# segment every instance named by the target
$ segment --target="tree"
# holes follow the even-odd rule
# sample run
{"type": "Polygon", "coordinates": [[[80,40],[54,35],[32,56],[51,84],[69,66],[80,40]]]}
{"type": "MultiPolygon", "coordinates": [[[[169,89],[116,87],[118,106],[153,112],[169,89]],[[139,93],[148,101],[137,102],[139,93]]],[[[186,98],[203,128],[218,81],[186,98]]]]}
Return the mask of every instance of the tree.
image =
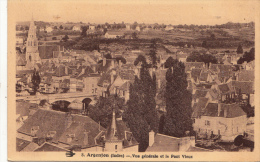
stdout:
{"type": "Polygon", "coordinates": [[[55,25],[53,29],[57,29],[57,25],[56,27],[55,25]]]}
{"type": "Polygon", "coordinates": [[[86,31],[88,30],[88,26],[82,26],[81,29],[82,29],[81,36],[84,37],[86,36],[86,31]]]}
{"type": "Polygon", "coordinates": [[[124,101],[123,99],[118,97],[114,95],[111,95],[106,98],[102,97],[100,97],[96,104],[93,106],[89,106],[89,115],[94,121],[99,122],[101,123],[99,124],[105,128],[108,128],[109,124],[111,123],[113,108],[115,108],[116,117],[120,117],[121,115],[121,110],[123,109],[124,101]]]}
{"type": "Polygon", "coordinates": [[[210,38],[213,40],[215,40],[216,37],[215,34],[211,34],[210,38]]]}
{"type": "Polygon", "coordinates": [[[138,33],[134,32],[132,34],[132,38],[134,39],[138,39],[137,34],[138,33]]]}
{"type": "Polygon", "coordinates": [[[121,57],[116,57],[116,60],[119,64],[119,60],[122,60],[120,61],[124,64],[126,64],[126,59],[124,57],[120,56],[121,57]]]}
{"type": "Polygon", "coordinates": [[[242,57],[241,56],[237,62],[238,64],[242,64],[244,62],[250,62],[254,60],[255,60],[255,48],[251,48],[249,52],[246,51],[242,57]]]}
{"type": "Polygon", "coordinates": [[[183,63],[170,57],[166,60],[168,69],[166,75],[166,95],[165,93],[166,101],[166,109],[167,113],[165,117],[165,121],[164,128],[163,130],[164,134],[177,137],[181,137],[185,136],[185,132],[187,131],[191,131],[192,129],[192,124],[191,115],[192,111],[191,106],[191,94],[187,89],[188,84],[186,78],[185,67],[183,63]]]}
{"type": "Polygon", "coordinates": [[[243,49],[241,44],[239,44],[239,45],[236,52],[238,53],[236,54],[243,54],[243,49]]]}
{"type": "Polygon", "coordinates": [[[207,43],[208,42],[204,41],[203,40],[202,47],[207,48],[207,43]]]}
{"type": "Polygon", "coordinates": [[[187,58],[186,61],[189,62],[205,62],[203,63],[207,64],[211,63],[216,64],[218,61],[216,57],[210,54],[204,54],[206,53],[201,54],[197,51],[193,51],[187,58]]]}
{"type": "Polygon", "coordinates": [[[151,64],[155,67],[157,64],[157,53],[156,40],[154,39],[153,38],[152,43],[150,47],[150,49],[149,56],[151,60],[151,64]]]}
{"type": "Polygon", "coordinates": [[[145,151],[148,145],[148,141],[149,131],[152,130],[156,132],[158,131],[158,125],[159,123],[155,107],[156,107],[155,99],[154,98],[156,94],[156,80],[155,75],[150,75],[151,68],[148,67],[144,56],[139,55],[135,62],[136,65],[142,62],[141,67],[139,72],[140,74],[138,78],[136,75],[134,83],[130,85],[130,94],[127,108],[124,114],[124,118],[127,122],[131,131],[132,131],[134,136],[139,143],[139,151],[145,151]]]}
{"type": "Polygon", "coordinates": [[[63,27],[61,24],[59,28],[60,29],[61,29],[62,31],[63,27]]]}
{"type": "Polygon", "coordinates": [[[68,38],[69,39],[68,35],[66,35],[61,39],[65,42],[67,42],[68,38]]]}
{"type": "Polygon", "coordinates": [[[32,85],[33,92],[34,96],[39,88],[39,85],[41,81],[40,75],[39,75],[38,71],[34,70],[34,73],[33,73],[31,81],[32,81],[33,87],[32,85]]]}
{"type": "Polygon", "coordinates": [[[110,53],[107,54],[103,56],[107,59],[112,59],[112,57],[110,53]]]}

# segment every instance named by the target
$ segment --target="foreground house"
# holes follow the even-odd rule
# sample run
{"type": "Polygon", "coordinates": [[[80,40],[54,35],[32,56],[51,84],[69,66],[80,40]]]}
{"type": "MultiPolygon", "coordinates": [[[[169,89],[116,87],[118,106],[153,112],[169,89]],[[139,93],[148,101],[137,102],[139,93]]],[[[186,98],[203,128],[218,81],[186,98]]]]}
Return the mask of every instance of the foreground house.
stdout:
{"type": "Polygon", "coordinates": [[[179,138],[166,135],[157,133],[156,135],[152,130],[150,133],[149,131],[149,146],[146,151],[147,152],[207,152],[211,151],[203,148],[200,148],[195,146],[195,137],[193,136],[183,137],[179,138]]]}
{"type": "Polygon", "coordinates": [[[239,135],[243,135],[246,130],[247,116],[246,114],[239,105],[235,103],[231,104],[215,103],[204,103],[202,107],[197,104],[194,109],[192,116],[195,120],[194,121],[193,127],[196,132],[197,133],[199,138],[205,138],[210,139],[212,138],[227,142],[233,142],[235,138],[239,135]],[[207,106],[204,105],[206,104],[207,106]]]}
{"type": "Polygon", "coordinates": [[[101,126],[89,117],[76,114],[73,114],[57,111],[41,109],[38,109],[34,114],[25,120],[23,125],[17,130],[17,151],[62,151],[66,151],[71,149],[76,151],[87,152],[96,152],[105,151],[112,152],[129,151],[138,152],[138,143],[133,136],[131,131],[126,126],[122,119],[116,119],[114,111],[112,120],[111,125],[107,130],[101,126]]]}
{"type": "MultiPolygon", "coordinates": [[[[76,150],[89,151],[98,151],[98,150],[102,151],[103,146],[98,143],[100,134],[106,130],[97,123],[87,116],[72,114],[58,111],[39,109],[32,116],[25,120],[23,125],[17,130],[17,138],[28,141],[33,142],[40,146],[47,142],[57,147],[65,149],[75,148],[76,150]]],[[[45,151],[53,151],[51,150],[44,150],[45,151]]]]}

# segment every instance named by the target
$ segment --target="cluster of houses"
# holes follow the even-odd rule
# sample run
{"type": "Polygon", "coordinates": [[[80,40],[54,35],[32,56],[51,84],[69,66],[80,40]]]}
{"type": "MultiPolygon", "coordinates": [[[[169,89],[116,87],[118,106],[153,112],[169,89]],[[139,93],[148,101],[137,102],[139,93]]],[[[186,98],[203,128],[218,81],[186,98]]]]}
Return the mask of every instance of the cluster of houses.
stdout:
{"type": "MultiPolygon", "coordinates": [[[[58,45],[38,45],[38,41],[36,35],[35,24],[31,22],[27,41],[25,55],[21,47],[16,54],[16,79],[17,84],[16,88],[17,96],[28,96],[32,90],[32,77],[36,70],[39,73],[41,80],[38,91],[43,94],[64,93],[83,93],[86,95],[108,97],[106,96],[116,94],[127,102],[129,99],[129,87],[134,81],[135,77],[139,75],[141,66],[135,66],[134,62],[138,55],[143,55],[150,61],[147,54],[151,49],[150,44],[143,44],[141,49],[135,49],[129,46],[114,43],[109,45],[105,44],[100,45],[100,51],[68,50],[58,45]],[[106,57],[109,52],[110,57],[106,57]]],[[[248,106],[254,107],[254,72],[255,68],[254,61],[240,65],[235,65],[240,55],[229,53],[219,53],[215,54],[222,64],[206,64],[202,62],[186,62],[189,53],[183,49],[178,49],[168,46],[159,45],[157,49],[157,54],[159,57],[159,65],[157,69],[150,67],[150,76],[156,75],[157,94],[156,98],[157,110],[166,114],[166,102],[161,92],[165,91],[165,76],[167,69],[164,68],[164,64],[168,57],[173,57],[185,63],[185,71],[187,75],[188,89],[192,94],[192,114],[193,126],[197,139],[212,139],[227,142],[233,142],[238,135],[244,135],[247,130],[247,114],[243,108],[244,106],[248,106]]],[[[129,130],[121,119],[116,119],[114,112],[113,115],[111,125],[107,130],[87,116],[77,113],[68,113],[46,109],[38,108],[37,105],[22,101],[17,101],[17,151],[66,151],[72,148],[81,151],[138,151],[138,144],[129,130]]],[[[195,146],[195,137],[176,138],[157,133],[150,132],[148,152],[165,151],[209,151],[195,146]]],[[[116,34],[111,34],[105,36],[112,39],[112,35],[120,36],[116,34]]],[[[96,30],[93,26],[90,30],[96,30]]]]}
{"type": "Polygon", "coordinates": [[[115,117],[115,110],[113,113],[110,126],[106,129],[89,117],[85,116],[52,110],[40,109],[36,106],[30,103],[22,101],[17,102],[17,117],[16,121],[17,125],[17,130],[16,147],[17,151],[22,152],[56,151],[61,151],[65,152],[71,150],[83,152],[138,152],[138,143],[133,136],[131,131],[126,126],[122,119],[115,117]]]}

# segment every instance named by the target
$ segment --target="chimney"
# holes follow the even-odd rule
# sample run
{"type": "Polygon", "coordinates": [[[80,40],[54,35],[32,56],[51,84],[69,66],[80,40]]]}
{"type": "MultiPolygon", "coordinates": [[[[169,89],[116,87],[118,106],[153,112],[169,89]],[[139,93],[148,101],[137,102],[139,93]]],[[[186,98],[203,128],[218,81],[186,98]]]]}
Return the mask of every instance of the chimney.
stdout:
{"type": "Polygon", "coordinates": [[[106,64],[106,58],[104,56],[103,61],[103,66],[107,65],[106,64]]]}
{"type": "Polygon", "coordinates": [[[114,81],[114,74],[112,72],[111,77],[111,85],[114,81]]]}
{"type": "Polygon", "coordinates": [[[68,68],[69,67],[65,66],[65,74],[68,75],[68,68]]]}
{"type": "Polygon", "coordinates": [[[154,143],[154,138],[155,134],[153,130],[152,129],[149,133],[149,146],[151,147],[154,143]]]}
{"type": "Polygon", "coordinates": [[[115,68],[115,59],[111,59],[111,64],[112,68],[115,68]]]}
{"type": "Polygon", "coordinates": [[[85,72],[85,68],[82,68],[81,74],[84,74],[85,72]]]}
{"type": "Polygon", "coordinates": [[[224,110],[224,116],[226,119],[228,111],[227,106],[224,110]]]}
{"type": "Polygon", "coordinates": [[[96,66],[94,66],[96,65],[92,66],[92,68],[95,74],[96,72],[96,66]]]}
{"type": "Polygon", "coordinates": [[[84,138],[83,143],[86,147],[88,144],[88,140],[89,140],[88,136],[88,132],[86,130],[84,133],[84,138]]]}
{"type": "Polygon", "coordinates": [[[124,132],[125,138],[127,141],[127,136],[126,131],[124,132]]]}
{"type": "Polygon", "coordinates": [[[119,68],[121,68],[122,64],[121,60],[119,60],[119,68]]]}
{"type": "Polygon", "coordinates": [[[38,130],[39,130],[39,126],[34,126],[31,128],[31,132],[32,136],[34,136],[35,137],[38,130]]]}
{"type": "Polygon", "coordinates": [[[222,104],[219,100],[218,105],[218,116],[220,116],[220,113],[222,108],[222,104]]]}

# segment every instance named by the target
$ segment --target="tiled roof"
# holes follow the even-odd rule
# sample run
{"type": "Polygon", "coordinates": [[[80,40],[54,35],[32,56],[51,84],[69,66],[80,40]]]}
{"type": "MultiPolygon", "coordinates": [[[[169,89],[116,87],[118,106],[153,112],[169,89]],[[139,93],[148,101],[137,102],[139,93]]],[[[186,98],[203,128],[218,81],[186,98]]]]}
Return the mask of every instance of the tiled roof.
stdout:
{"type": "Polygon", "coordinates": [[[209,103],[206,108],[204,114],[203,112],[203,116],[219,117],[232,118],[241,116],[246,115],[246,114],[239,105],[239,104],[234,103],[232,104],[225,104],[221,103],[221,108],[219,114],[218,111],[218,104],[216,103],[209,103]]]}
{"type": "Polygon", "coordinates": [[[63,76],[67,76],[69,74],[64,73],[66,72],[65,68],[67,68],[63,65],[61,65],[55,70],[54,75],[55,76],[59,77],[63,76]]]}
{"type": "Polygon", "coordinates": [[[201,116],[205,110],[208,102],[208,98],[202,97],[201,97],[196,105],[195,107],[194,105],[194,109],[192,115],[193,118],[196,118],[201,116]]]}
{"type": "Polygon", "coordinates": [[[83,67],[85,68],[85,72],[84,73],[79,75],[77,78],[78,79],[84,79],[82,78],[90,76],[91,73],[95,73],[94,72],[91,67],[87,66],[88,67],[83,67]]]}
{"type": "Polygon", "coordinates": [[[24,152],[31,152],[35,150],[35,149],[39,147],[39,145],[33,142],[30,142],[29,145],[28,145],[21,151],[24,152]]]}
{"type": "Polygon", "coordinates": [[[215,89],[211,89],[210,88],[209,93],[211,96],[213,100],[218,100],[219,95],[217,90],[215,89]]]}
{"type": "Polygon", "coordinates": [[[18,132],[32,136],[31,131],[31,129],[35,126],[39,126],[39,130],[37,131],[36,136],[40,138],[41,137],[45,137],[48,132],[49,134],[49,131],[56,131],[56,136],[55,134],[54,138],[57,138],[64,132],[65,128],[66,115],[64,112],[54,111],[48,110],[38,109],[31,117],[27,119],[23,125],[17,130],[18,132]]]}
{"type": "Polygon", "coordinates": [[[110,75],[111,71],[110,69],[109,71],[108,71],[102,75],[97,84],[97,85],[102,86],[103,86],[104,82],[106,82],[110,84],[111,84],[111,73],[110,75]]]}
{"type": "Polygon", "coordinates": [[[194,95],[195,98],[205,97],[208,91],[209,90],[196,90],[195,94],[194,95]]]}
{"type": "Polygon", "coordinates": [[[208,72],[201,72],[199,79],[201,81],[205,81],[206,83],[208,76],[208,72]]]}
{"type": "Polygon", "coordinates": [[[134,80],[135,78],[135,72],[132,70],[120,70],[119,72],[119,76],[124,80],[134,80]]]}
{"type": "Polygon", "coordinates": [[[123,36],[125,33],[125,31],[122,31],[118,30],[116,31],[107,31],[106,33],[110,35],[114,35],[123,36]]]}
{"type": "Polygon", "coordinates": [[[40,127],[36,134],[36,137],[46,137],[47,134],[51,131],[56,131],[56,133],[53,138],[52,142],[58,142],[66,143],[74,145],[75,144],[81,145],[83,143],[84,131],[89,132],[88,135],[88,145],[91,146],[95,144],[94,139],[100,131],[98,130],[105,130],[105,129],[93,120],[87,116],[75,115],[77,114],[68,115],[67,113],[58,111],[48,110],[39,109],[38,111],[34,113],[31,117],[27,119],[22,127],[18,129],[18,132],[23,133],[28,135],[32,135],[31,132],[31,128],[36,126],[40,127]],[[67,141],[67,135],[69,134],[75,134],[75,138],[70,142],[67,141]],[[69,117],[71,119],[71,123],[72,124],[68,125],[68,121],[69,117]]]}
{"type": "Polygon", "coordinates": [[[84,143],[84,139],[85,135],[84,133],[88,132],[88,141],[87,146],[94,146],[95,144],[95,139],[94,139],[100,132],[100,131],[104,131],[105,129],[93,120],[87,116],[76,115],[74,116],[73,117],[73,122],[70,126],[69,128],[64,131],[59,139],[59,143],[60,142],[72,145],[81,145],[82,147],[86,147],[86,145],[84,143]],[[73,134],[75,135],[73,139],[71,141],[67,141],[67,137],[69,134],[73,134]],[[99,129],[100,127],[100,130],[99,129]]]}
{"type": "Polygon", "coordinates": [[[31,107],[31,103],[30,103],[26,101],[16,101],[16,114],[20,114],[20,116],[29,116],[30,111],[29,108],[31,107]]]}
{"type": "Polygon", "coordinates": [[[17,138],[16,139],[16,151],[21,151],[31,143],[32,142],[23,139],[17,138]]]}
{"type": "Polygon", "coordinates": [[[122,86],[121,85],[118,89],[125,91],[128,91],[131,83],[129,82],[131,81],[129,81],[125,82],[122,86]]]}
{"type": "MultiPolygon", "coordinates": [[[[123,147],[129,147],[135,145],[139,144],[138,143],[133,136],[130,130],[122,120],[116,120],[116,122],[117,136],[118,140],[122,140],[123,142],[123,147]]],[[[110,133],[111,129],[109,128],[111,128],[110,126],[107,130],[106,138],[107,140],[111,138],[108,136],[112,133],[110,133]]]]}
{"type": "Polygon", "coordinates": [[[203,116],[208,116],[217,117],[218,115],[218,104],[216,103],[208,103],[208,105],[207,105],[205,110],[203,114],[203,116]]]}
{"type": "Polygon", "coordinates": [[[69,151],[69,150],[62,148],[50,143],[46,142],[44,143],[36,149],[33,151],[37,152],[39,151],[43,152],[41,151],[45,152],[49,152],[53,151],[57,152],[62,151],[62,152],[69,151]]]}
{"type": "Polygon", "coordinates": [[[179,150],[179,145],[178,145],[180,141],[180,139],[178,138],[165,135],[157,133],[154,138],[154,141],[153,145],[148,147],[146,151],[147,152],[178,152],[179,150]]]}
{"type": "Polygon", "coordinates": [[[28,77],[27,76],[23,76],[22,78],[17,81],[18,82],[23,82],[25,85],[27,82],[28,77]]]}
{"type": "Polygon", "coordinates": [[[203,62],[186,62],[184,63],[185,65],[185,70],[186,72],[191,70],[193,68],[203,68],[205,63],[203,62]]]}
{"type": "Polygon", "coordinates": [[[232,81],[232,83],[231,81],[232,85],[234,88],[237,94],[238,92],[239,94],[240,89],[241,91],[241,93],[244,94],[254,94],[254,82],[240,81],[232,81]]]}
{"type": "Polygon", "coordinates": [[[19,66],[25,66],[27,62],[26,59],[26,55],[24,54],[17,54],[16,57],[16,65],[19,66]]]}
{"type": "Polygon", "coordinates": [[[43,45],[38,47],[39,53],[40,58],[43,59],[48,59],[53,58],[53,51],[59,51],[59,46],[57,45],[43,45]]]}
{"type": "Polygon", "coordinates": [[[104,67],[103,64],[104,63],[100,63],[97,70],[101,72],[105,72],[108,71],[111,66],[111,62],[114,61],[110,59],[106,59],[106,63],[104,67]]]}
{"type": "Polygon", "coordinates": [[[229,88],[228,84],[222,84],[218,85],[218,87],[219,89],[221,94],[226,94],[231,92],[231,90],[229,88]]]}
{"type": "Polygon", "coordinates": [[[196,82],[200,76],[200,74],[202,70],[203,69],[196,68],[192,68],[191,72],[191,76],[196,82]]]}
{"type": "Polygon", "coordinates": [[[254,81],[255,77],[254,70],[243,70],[239,72],[238,75],[238,81],[254,81]]]}
{"type": "Polygon", "coordinates": [[[58,58],[60,53],[60,51],[53,51],[53,58],[58,58]]]}
{"type": "Polygon", "coordinates": [[[156,136],[154,138],[154,144],[150,147],[147,148],[146,152],[160,152],[158,151],[163,152],[178,152],[179,150],[178,144],[179,142],[178,138],[171,137],[169,136],[165,136],[160,134],[156,134],[156,136]]]}
{"type": "Polygon", "coordinates": [[[226,110],[226,118],[232,118],[241,116],[246,115],[246,114],[239,105],[240,104],[223,104],[221,108],[224,112],[224,115],[226,110]]]}

